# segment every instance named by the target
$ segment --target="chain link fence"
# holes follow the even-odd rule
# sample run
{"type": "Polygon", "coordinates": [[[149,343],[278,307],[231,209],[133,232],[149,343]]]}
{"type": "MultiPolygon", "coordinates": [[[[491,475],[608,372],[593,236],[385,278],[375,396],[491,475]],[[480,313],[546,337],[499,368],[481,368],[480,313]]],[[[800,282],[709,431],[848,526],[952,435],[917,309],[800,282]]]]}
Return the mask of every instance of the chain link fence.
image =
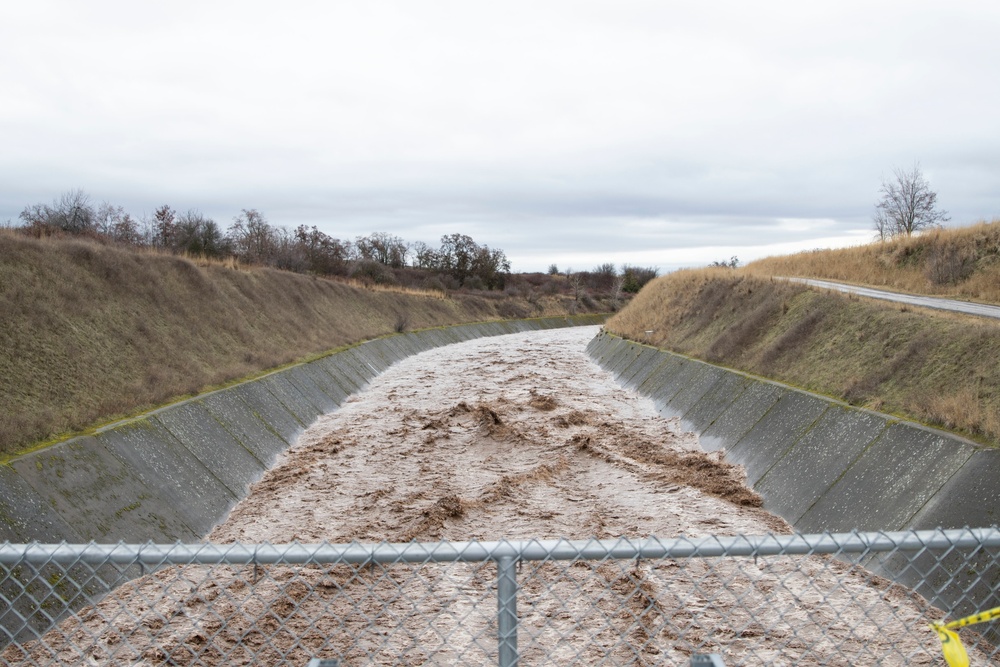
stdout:
{"type": "MultiPolygon", "coordinates": [[[[929,622],[995,605],[1000,532],[994,528],[904,532],[643,539],[357,544],[0,545],[1,665],[220,665],[497,664],[688,665],[704,654],[715,654],[727,665],[943,665],[940,643],[929,622]],[[890,572],[913,587],[898,584],[876,573],[890,572]]],[[[991,664],[1000,658],[985,625],[960,630],[973,664],[991,664]]]]}

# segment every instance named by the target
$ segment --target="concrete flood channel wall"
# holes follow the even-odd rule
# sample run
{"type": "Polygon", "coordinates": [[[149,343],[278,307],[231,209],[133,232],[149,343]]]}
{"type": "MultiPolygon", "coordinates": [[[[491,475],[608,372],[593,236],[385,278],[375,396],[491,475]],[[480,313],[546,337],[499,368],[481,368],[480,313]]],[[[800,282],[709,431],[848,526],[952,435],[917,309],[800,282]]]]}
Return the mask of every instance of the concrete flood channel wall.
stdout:
{"type": "MultiPolygon", "coordinates": [[[[726,460],[745,466],[748,483],[764,498],[764,508],[785,518],[799,532],[889,531],[994,526],[1000,509],[1000,451],[983,447],[957,436],[883,414],[856,408],[838,401],[630,341],[602,332],[587,347],[588,354],[624,386],[652,399],[661,415],[680,418],[683,429],[698,433],[702,447],[709,452],[724,448],[726,460]]],[[[871,559],[865,564],[877,573],[916,589],[929,599],[943,601],[964,615],[1000,605],[1000,569],[995,566],[996,553],[977,553],[971,564],[964,564],[965,550],[960,564],[958,554],[942,558],[943,567],[935,567],[937,557],[928,553],[912,561],[896,556],[879,563],[871,559]]],[[[995,642],[1000,633],[987,632],[995,642]]]]}
{"type": "MultiPolygon", "coordinates": [[[[577,325],[601,324],[604,315],[575,316],[468,324],[383,337],[234,386],[195,397],[16,458],[0,468],[0,541],[56,543],[148,543],[197,542],[217,524],[276,460],[317,417],[330,412],[396,361],[423,351],[476,338],[577,325]]],[[[0,611],[0,625],[9,637],[28,639],[76,607],[139,574],[137,567],[124,572],[105,566],[95,579],[89,569],[50,565],[40,573],[0,571],[0,593],[13,605],[0,611]],[[22,590],[25,581],[33,581],[25,595],[22,590]]]]}

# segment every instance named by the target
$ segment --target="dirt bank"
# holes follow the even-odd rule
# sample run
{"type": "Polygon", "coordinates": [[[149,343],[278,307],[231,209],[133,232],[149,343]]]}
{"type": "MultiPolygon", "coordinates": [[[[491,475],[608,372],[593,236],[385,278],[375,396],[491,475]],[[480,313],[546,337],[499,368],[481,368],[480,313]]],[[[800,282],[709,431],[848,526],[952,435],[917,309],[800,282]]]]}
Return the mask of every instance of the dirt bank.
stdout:
{"type": "MultiPolygon", "coordinates": [[[[785,522],[763,511],[755,493],[742,485],[742,470],[699,450],[696,438],[656,415],[650,402],[620,388],[585,356],[584,347],[597,329],[588,327],[484,339],[421,354],[397,364],[335,413],[322,418],[209,536],[212,542],[388,542],[485,539],[733,535],[788,531],[785,522]]],[[[934,664],[940,660],[936,638],[924,625],[933,612],[904,591],[834,560],[817,558],[523,564],[519,574],[522,663],[687,664],[691,652],[721,651],[729,664],[934,664]]],[[[259,575],[242,568],[170,568],[129,585],[46,638],[54,655],[103,664],[305,664],[311,656],[340,657],[347,664],[475,664],[496,661],[494,565],[452,565],[309,568],[274,567],[259,575]]],[[[47,650],[30,645],[33,658],[42,662],[47,650]]],[[[10,647],[4,657],[21,659],[20,649],[10,647]]]]}

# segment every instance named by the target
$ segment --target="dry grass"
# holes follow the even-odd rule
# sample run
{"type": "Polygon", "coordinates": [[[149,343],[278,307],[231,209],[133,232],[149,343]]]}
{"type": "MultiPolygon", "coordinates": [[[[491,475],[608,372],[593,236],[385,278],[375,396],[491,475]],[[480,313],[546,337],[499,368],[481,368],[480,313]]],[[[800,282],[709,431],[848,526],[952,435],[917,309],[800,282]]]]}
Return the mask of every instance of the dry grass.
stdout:
{"type": "Polygon", "coordinates": [[[383,284],[379,284],[347,278],[348,279],[336,279],[342,283],[363,290],[367,290],[377,292],[389,292],[414,296],[439,299],[445,299],[449,297],[444,291],[429,289],[421,289],[399,285],[383,284]]]}
{"type": "Polygon", "coordinates": [[[1000,440],[1000,322],[911,308],[824,291],[736,271],[707,269],[669,274],[647,287],[626,308],[608,321],[605,327],[616,334],[748,372],[766,376],[859,405],[905,416],[957,432],[996,445],[1000,440]]]}
{"type": "Polygon", "coordinates": [[[982,400],[982,391],[969,388],[963,388],[955,393],[947,395],[936,394],[927,397],[926,412],[929,419],[950,429],[961,429],[965,424],[979,424],[977,431],[994,434],[1000,433],[1000,414],[994,411],[988,411],[982,400]]]}
{"type": "Polygon", "coordinates": [[[746,272],[761,276],[794,276],[835,280],[920,294],[946,296],[980,302],[1000,304],[1000,219],[964,227],[935,230],[908,238],[900,238],[884,243],[876,242],[858,247],[835,250],[820,250],[758,260],[744,267],[746,272]]]}
{"type": "Polygon", "coordinates": [[[324,279],[263,268],[249,268],[223,261],[185,258],[69,239],[35,239],[0,229],[0,417],[0,456],[12,454],[43,440],[82,429],[221,384],[335,348],[403,329],[414,329],[510,317],[510,313],[531,316],[566,314],[566,300],[555,297],[529,301],[515,298],[495,300],[477,296],[402,289],[368,289],[324,279]]]}

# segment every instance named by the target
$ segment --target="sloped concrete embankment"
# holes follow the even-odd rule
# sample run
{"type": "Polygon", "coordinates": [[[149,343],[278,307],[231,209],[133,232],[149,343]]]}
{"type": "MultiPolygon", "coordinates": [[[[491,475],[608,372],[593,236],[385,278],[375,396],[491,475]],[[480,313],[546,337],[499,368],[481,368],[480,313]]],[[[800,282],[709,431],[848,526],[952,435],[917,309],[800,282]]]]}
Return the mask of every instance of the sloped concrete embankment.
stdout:
{"type": "MultiPolygon", "coordinates": [[[[373,340],[305,364],[296,365],[244,383],[193,398],[20,457],[0,467],[0,541],[57,543],[194,542],[206,535],[248,491],[276,459],[317,417],[333,410],[396,361],[425,350],[482,337],[576,325],[600,324],[604,316],[579,316],[470,324],[403,334],[373,340]]],[[[0,577],[0,592],[13,606],[0,613],[0,625],[12,636],[29,636],[32,628],[39,631],[83,601],[85,595],[99,595],[140,573],[103,568],[96,578],[54,564],[45,568],[27,591],[21,589],[29,575],[0,577]],[[78,589],[72,581],[89,581],[87,590],[78,589]]]]}
{"type": "MultiPolygon", "coordinates": [[[[712,452],[725,447],[727,460],[744,465],[749,483],[764,497],[764,507],[787,520],[802,533],[978,527],[995,526],[1000,505],[1000,451],[983,447],[959,437],[886,415],[855,408],[844,403],[630,341],[603,332],[588,345],[588,354],[622,384],[654,400],[661,415],[680,418],[683,427],[698,434],[703,448],[712,452]]],[[[943,567],[934,567],[935,558],[926,553],[910,565],[899,557],[868,567],[964,614],[1000,605],[1000,572],[992,565],[997,554],[979,553],[972,565],[959,566],[957,556],[946,557],[943,567]]]]}

